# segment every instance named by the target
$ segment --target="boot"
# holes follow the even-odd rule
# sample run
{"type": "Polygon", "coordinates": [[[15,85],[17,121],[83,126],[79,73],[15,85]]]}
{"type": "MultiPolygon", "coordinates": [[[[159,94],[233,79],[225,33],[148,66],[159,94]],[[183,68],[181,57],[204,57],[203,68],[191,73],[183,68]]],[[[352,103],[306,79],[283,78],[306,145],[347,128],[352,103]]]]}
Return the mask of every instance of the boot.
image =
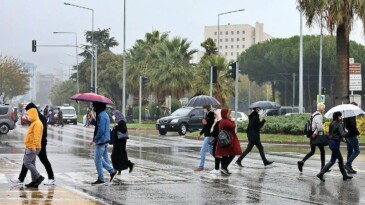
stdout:
{"type": "Polygon", "coordinates": [[[352,176],[348,176],[346,172],[344,164],[339,162],[338,165],[339,163],[339,168],[343,177],[343,181],[347,181],[348,179],[352,179],[353,177],[352,176]]]}
{"type": "Polygon", "coordinates": [[[299,161],[297,162],[299,171],[302,172],[303,171],[304,161],[299,161]]]}
{"type": "Polygon", "coordinates": [[[326,164],[317,176],[322,182],[325,182],[324,178],[323,178],[325,173],[333,166],[333,163],[330,162],[326,164]]]}

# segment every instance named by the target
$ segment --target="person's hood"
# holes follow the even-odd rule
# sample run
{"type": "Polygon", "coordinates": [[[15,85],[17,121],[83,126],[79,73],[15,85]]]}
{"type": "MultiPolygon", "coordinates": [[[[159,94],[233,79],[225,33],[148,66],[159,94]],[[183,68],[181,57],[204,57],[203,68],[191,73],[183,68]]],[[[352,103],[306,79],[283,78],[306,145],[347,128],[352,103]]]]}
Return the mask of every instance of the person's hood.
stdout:
{"type": "Polygon", "coordinates": [[[227,119],[227,114],[228,116],[229,109],[225,109],[225,108],[221,110],[221,116],[223,119],[227,119]]]}
{"type": "Polygon", "coordinates": [[[28,117],[30,121],[31,122],[35,122],[33,121],[39,120],[38,112],[37,109],[33,108],[32,108],[28,110],[27,113],[28,117]]]}

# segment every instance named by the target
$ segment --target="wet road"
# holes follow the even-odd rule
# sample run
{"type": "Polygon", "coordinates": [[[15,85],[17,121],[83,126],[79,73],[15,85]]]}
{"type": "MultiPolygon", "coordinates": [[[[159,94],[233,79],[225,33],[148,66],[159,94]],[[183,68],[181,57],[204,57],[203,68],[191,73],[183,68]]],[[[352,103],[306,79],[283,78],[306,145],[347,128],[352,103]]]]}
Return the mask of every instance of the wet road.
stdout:
{"type": "MultiPolygon", "coordinates": [[[[326,182],[322,183],[314,176],[319,172],[320,166],[319,155],[313,156],[305,165],[303,173],[299,173],[296,163],[310,150],[307,146],[277,145],[264,145],[268,160],[275,160],[274,165],[264,168],[256,149],[243,160],[244,169],[233,165],[229,168],[232,173],[230,177],[208,174],[214,167],[214,159],[207,153],[206,171],[200,172],[193,171],[199,163],[201,141],[193,140],[174,135],[160,136],[148,133],[132,134],[126,145],[130,159],[137,165],[132,173],[124,172],[116,177],[112,184],[93,186],[89,184],[96,180],[97,176],[93,160],[93,149],[87,145],[92,135],[93,129],[80,126],[66,125],[62,128],[54,127],[48,129],[48,141],[47,152],[55,173],[57,185],[53,187],[41,185],[38,190],[29,190],[22,187],[14,187],[8,182],[8,178],[16,178],[20,170],[24,151],[23,139],[27,127],[18,126],[15,130],[0,138],[0,204],[185,204],[334,204],[365,204],[365,149],[354,163],[354,167],[358,172],[351,181],[343,182],[337,164],[333,166],[332,171],[325,176],[326,182]]],[[[42,175],[47,176],[42,164],[37,160],[37,166],[42,175]]],[[[326,159],[329,159],[330,150],[326,150],[327,155],[326,159]]],[[[104,171],[104,175],[108,180],[108,174],[104,171]]],[[[243,149],[247,144],[242,144],[243,149]]]]}

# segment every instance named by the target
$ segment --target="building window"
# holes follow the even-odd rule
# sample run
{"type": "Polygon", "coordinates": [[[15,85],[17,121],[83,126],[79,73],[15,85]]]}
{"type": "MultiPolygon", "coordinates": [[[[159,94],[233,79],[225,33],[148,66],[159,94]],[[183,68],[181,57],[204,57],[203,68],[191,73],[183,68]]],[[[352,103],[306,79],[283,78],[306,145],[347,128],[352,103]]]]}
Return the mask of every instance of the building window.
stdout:
{"type": "Polygon", "coordinates": [[[235,48],[233,47],[235,46],[231,45],[231,49],[235,48]]]}
{"type": "Polygon", "coordinates": [[[228,49],[228,46],[226,44],[225,48],[228,49]]]}
{"type": "Polygon", "coordinates": [[[236,56],[239,56],[239,52],[235,53],[238,55],[236,56]]]}
{"type": "Polygon", "coordinates": [[[245,41],[245,38],[242,38],[242,41],[245,41]]]}
{"type": "Polygon", "coordinates": [[[228,35],[228,31],[226,31],[226,35],[228,35]]]}
{"type": "Polygon", "coordinates": [[[217,35],[217,32],[214,32],[214,35],[217,35]]]}
{"type": "Polygon", "coordinates": [[[220,49],[222,49],[222,46],[220,46],[220,49]]]}
{"type": "Polygon", "coordinates": [[[225,56],[229,55],[227,54],[229,53],[225,52],[225,56]]]}
{"type": "Polygon", "coordinates": [[[222,42],[222,39],[218,40],[221,42],[222,42]]]}
{"type": "Polygon", "coordinates": [[[235,41],[234,40],[234,38],[231,38],[231,42],[235,41]]]}
{"type": "Polygon", "coordinates": [[[214,39],[214,42],[217,42],[217,39],[214,39]]]}
{"type": "Polygon", "coordinates": [[[237,34],[239,34],[239,31],[237,31],[237,34]]]}
{"type": "Polygon", "coordinates": [[[245,31],[242,31],[242,34],[245,34],[245,31]]]}
{"type": "Polygon", "coordinates": [[[225,42],[228,42],[228,38],[224,39],[227,41],[225,42]]]}
{"type": "Polygon", "coordinates": [[[237,38],[237,43],[239,40],[239,38],[237,38]]]}
{"type": "Polygon", "coordinates": [[[222,35],[222,32],[220,32],[220,35],[222,35]]]}
{"type": "Polygon", "coordinates": [[[245,45],[242,45],[242,48],[245,48],[245,45]]]}
{"type": "Polygon", "coordinates": [[[233,52],[231,52],[231,56],[233,56],[233,52]]]}
{"type": "Polygon", "coordinates": [[[237,45],[238,50],[239,49],[239,45],[237,45]]]}
{"type": "Polygon", "coordinates": [[[232,36],[234,33],[234,31],[231,31],[232,36]]]}

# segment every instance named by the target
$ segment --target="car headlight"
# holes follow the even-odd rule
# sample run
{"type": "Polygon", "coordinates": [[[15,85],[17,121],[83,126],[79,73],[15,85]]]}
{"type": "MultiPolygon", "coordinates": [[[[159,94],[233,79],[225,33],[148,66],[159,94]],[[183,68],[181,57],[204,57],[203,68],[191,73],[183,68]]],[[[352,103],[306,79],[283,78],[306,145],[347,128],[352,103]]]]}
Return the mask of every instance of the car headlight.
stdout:
{"type": "Polygon", "coordinates": [[[159,124],[159,120],[158,121],[157,119],[156,124],[159,124]]]}
{"type": "Polygon", "coordinates": [[[171,120],[171,123],[176,124],[178,121],[178,119],[175,119],[171,120]]]}

